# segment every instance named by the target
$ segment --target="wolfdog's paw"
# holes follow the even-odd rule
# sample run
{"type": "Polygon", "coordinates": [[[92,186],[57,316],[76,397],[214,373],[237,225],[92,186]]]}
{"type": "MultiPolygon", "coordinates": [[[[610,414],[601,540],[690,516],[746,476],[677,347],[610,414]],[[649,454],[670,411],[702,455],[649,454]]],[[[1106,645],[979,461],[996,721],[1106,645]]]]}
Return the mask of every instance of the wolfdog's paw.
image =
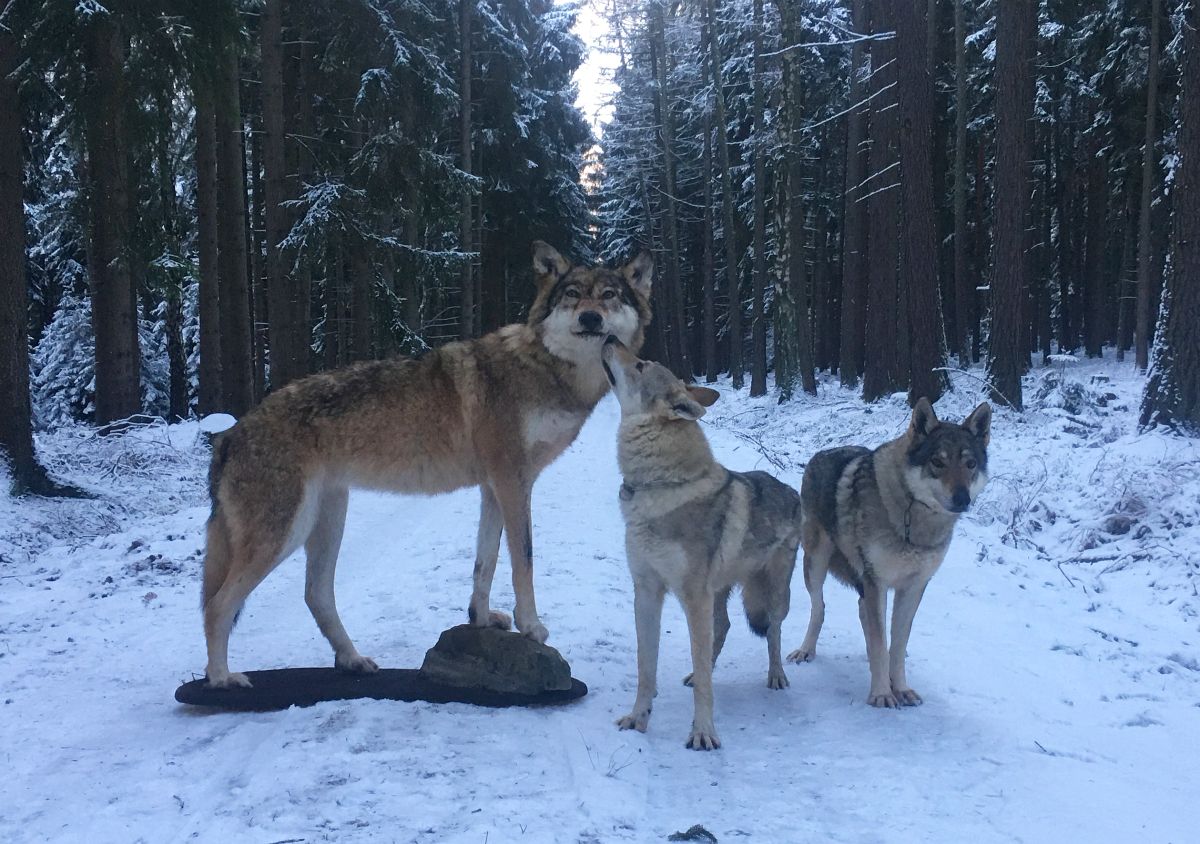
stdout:
{"type": "Polygon", "coordinates": [[[487,626],[496,628],[507,631],[512,629],[512,621],[510,616],[506,613],[498,611],[489,611],[487,626]]]}
{"type": "Polygon", "coordinates": [[[371,658],[356,653],[345,657],[340,655],[335,658],[335,667],[342,671],[350,673],[367,674],[379,671],[379,665],[371,658]]]}
{"type": "Polygon", "coordinates": [[[719,749],[721,744],[714,727],[711,723],[704,725],[698,725],[694,723],[686,745],[689,749],[705,751],[719,749]]]}
{"type": "Polygon", "coordinates": [[[923,702],[921,696],[914,690],[910,688],[903,688],[901,689],[893,687],[893,692],[900,705],[905,706],[920,706],[923,702]]]}
{"type": "Polygon", "coordinates": [[[808,647],[803,646],[789,653],[786,660],[791,663],[812,662],[816,655],[816,646],[808,647]]]}
{"type": "Polygon", "coordinates": [[[219,677],[210,677],[207,682],[211,688],[252,688],[252,683],[244,673],[228,673],[223,678],[219,677]]]}
{"type": "Polygon", "coordinates": [[[880,708],[898,709],[900,704],[895,695],[890,691],[882,693],[873,692],[868,695],[868,703],[872,706],[880,708]]]}
{"type": "Polygon", "coordinates": [[[548,631],[546,627],[538,621],[527,625],[518,624],[518,628],[522,634],[540,644],[544,644],[548,638],[548,631]]]}
{"type": "Polygon", "coordinates": [[[618,719],[615,723],[620,730],[628,730],[632,729],[641,732],[646,732],[651,712],[649,708],[639,711],[636,710],[618,719]]]}
{"type": "Polygon", "coordinates": [[[782,668],[777,669],[771,669],[768,674],[767,683],[768,688],[776,690],[780,690],[788,688],[789,682],[787,677],[782,668]]]}

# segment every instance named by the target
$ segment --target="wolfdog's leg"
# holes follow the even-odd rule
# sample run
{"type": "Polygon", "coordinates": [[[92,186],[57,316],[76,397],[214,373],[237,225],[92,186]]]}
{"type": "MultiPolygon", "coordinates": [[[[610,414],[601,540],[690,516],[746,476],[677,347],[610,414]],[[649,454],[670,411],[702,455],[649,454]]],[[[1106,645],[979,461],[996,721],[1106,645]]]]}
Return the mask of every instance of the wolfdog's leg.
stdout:
{"type": "Polygon", "coordinates": [[[473,590],[468,611],[470,622],[476,626],[492,626],[507,630],[511,628],[511,620],[507,614],[490,610],[490,592],[497,561],[503,525],[503,518],[498,501],[488,485],[484,483],[480,485],[481,497],[481,511],[477,542],[477,552],[473,575],[473,590]]]}
{"type": "Polygon", "coordinates": [[[712,682],[714,629],[713,624],[714,594],[706,589],[701,589],[690,595],[681,596],[689,631],[692,652],[694,711],[693,724],[686,746],[696,750],[710,750],[720,748],[720,743],[713,721],[713,693],[712,682]]]}
{"type": "Polygon", "coordinates": [[[548,632],[538,616],[533,584],[533,558],[531,512],[531,485],[525,485],[508,476],[495,484],[494,491],[504,519],[504,531],[506,535],[512,563],[512,575],[515,598],[514,616],[518,631],[540,643],[544,643],[548,637],[548,632]]]}
{"type": "Polygon", "coordinates": [[[282,540],[260,536],[248,538],[238,536],[231,541],[232,566],[222,585],[205,604],[203,614],[208,658],[206,677],[210,686],[217,688],[226,688],[236,686],[250,687],[251,683],[244,673],[230,673],[228,666],[228,642],[237,614],[252,591],[280,561],[282,556],[282,540]]]}
{"type": "Polygon", "coordinates": [[[900,704],[909,706],[922,704],[922,700],[918,693],[907,685],[905,665],[907,645],[914,617],[928,582],[927,580],[918,584],[913,584],[897,589],[894,603],[891,628],[890,657],[890,680],[892,691],[900,704]]]}
{"type": "Polygon", "coordinates": [[[768,648],[769,666],[767,684],[770,689],[786,689],[789,684],[781,659],[781,630],[790,608],[790,577],[793,570],[796,551],[795,546],[781,548],[770,563],[772,573],[776,574],[778,578],[769,591],[769,600],[768,613],[769,622],[766,634],[768,648]]]}
{"type": "Polygon", "coordinates": [[[810,615],[809,624],[802,645],[787,656],[788,661],[797,663],[812,661],[815,657],[818,638],[824,622],[823,586],[826,578],[831,554],[834,550],[831,543],[823,540],[812,553],[805,549],[803,569],[805,583],[810,599],[810,615]]]}
{"type": "Polygon", "coordinates": [[[348,502],[349,488],[342,486],[329,486],[319,492],[314,523],[305,542],[307,563],[306,572],[305,600],[319,628],[331,645],[335,654],[335,667],[345,671],[368,674],[379,670],[375,660],[360,655],[341,622],[336,606],[334,585],[336,564],[343,534],[348,502]]]}
{"type": "Polygon", "coordinates": [[[666,589],[661,580],[651,576],[634,578],[634,605],[637,642],[638,682],[636,698],[630,713],[617,720],[616,724],[622,730],[635,729],[644,733],[647,728],[657,687],[657,670],[661,625],[661,616],[666,589]]]}
{"type": "MultiPolygon", "coordinates": [[[[714,669],[730,628],[730,622],[728,610],[728,603],[731,590],[727,589],[717,593],[714,600],[714,630],[713,659],[714,669]]],[[[686,686],[692,686],[693,674],[689,673],[682,682],[686,686]]]]}
{"type": "Polygon", "coordinates": [[[871,675],[871,686],[868,701],[873,707],[896,708],[900,705],[892,692],[888,671],[888,653],[884,625],[887,601],[886,589],[868,578],[863,581],[863,594],[859,601],[859,614],[864,632],[871,675]]]}

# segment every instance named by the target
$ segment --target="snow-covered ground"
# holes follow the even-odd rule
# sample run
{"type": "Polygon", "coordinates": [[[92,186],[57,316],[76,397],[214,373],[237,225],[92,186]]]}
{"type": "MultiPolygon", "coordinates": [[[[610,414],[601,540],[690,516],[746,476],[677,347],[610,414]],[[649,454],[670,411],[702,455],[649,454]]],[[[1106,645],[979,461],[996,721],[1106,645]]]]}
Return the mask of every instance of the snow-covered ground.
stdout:
{"type": "MultiPolygon", "coordinates": [[[[649,842],[700,823],[723,841],[1188,842],[1200,835],[1200,444],[1134,428],[1140,380],[1111,362],[1057,364],[1030,377],[1027,413],[997,412],[991,455],[992,480],[977,508],[966,517],[915,621],[908,672],[926,705],[896,712],[867,707],[868,674],[853,592],[827,584],[827,624],[815,663],[788,667],[790,690],[766,689],[766,646],[736,620],[716,673],[716,717],[724,748],[708,754],[685,750],[692,694],[678,682],[689,669],[685,624],[673,601],[664,615],[660,692],[648,734],[618,733],[612,722],[630,706],[635,688],[635,640],[615,463],[616,403],[605,399],[570,450],[545,473],[534,494],[538,603],[556,645],[591,689],[586,699],[560,709],[495,711],[466,706],[353,701],[267,714],[211,714],[174,703],[173,688],[203,671],[205,660],[198,605],[207,452],[194,423],[99,440],[75,430],[41,439],[56,467],[102,494],[94,501],[0,503],[0,841],[148,841],[649,842]]],[[[416,667],[440,630],[466,618],[478,494],[470,491],[431,499],[354,493],[339,572],[339,605],[360,649],[388,666],[416,667]]],[[[782,405],[725,391],[706,427],[716,452],[732,469],[765,468],[798,486],[804,460],[821,447],[858,442],[875,444],[902,431],[908,413],[899,397],[868,407],[830,383],[817,396],[782,405]]],[[[284,563],[253,595],[231,642],[234,670],[331,664],[331,655],[303,603],[303,563],[284,563]]],[[[958,420],[980,399],[973,375],[962,375],[937,411],[958,420]]],[[[797,573],[784,648],[800,644],[809,604],[797,573]]],[[[502,563],[493,602],[511,608],[507,565],[502,563]]]]}

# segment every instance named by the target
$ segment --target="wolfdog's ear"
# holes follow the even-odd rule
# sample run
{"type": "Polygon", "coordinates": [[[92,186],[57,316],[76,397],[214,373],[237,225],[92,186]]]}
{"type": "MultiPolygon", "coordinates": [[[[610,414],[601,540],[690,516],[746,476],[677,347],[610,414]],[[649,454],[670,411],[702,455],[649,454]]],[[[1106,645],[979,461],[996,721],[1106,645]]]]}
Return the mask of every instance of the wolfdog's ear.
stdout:
{"type": "Polygon", "coordinates": [[[626,280],[639,294],[648,299],[651,292],[652,280],[654,267],[652,257],[648,252],[643,250],[631,261],[621,268],[620,272],[626,280]]]}
{"type": "Polygon", "coordinates": [[[687,385],[686,389],[693,399],[703,406],[708,407],[712,406],[718,399],[720,395],[717,391],[706,387],[695,385],[687,385]]]}
{"type": "Polygon", "coordinates": [[[534,241],[532,248],[532,261],[536,284],[539,288],[548,283],[555,283],[570,270],[570,263],[553,247],[543,241],[534,241]]]}
{"type": "Polygon", "coordinates": [[[981,439],[985,447],[990,443],[990,427],[992,415],[992,408],[988,402],[983,402],[963,421],[963,427],[977,437],[981,439]]]}
{"type": "Polygon", "coordinates": [[[673,418],[677,418],[691,421],[695,421],[702,417],[706,412],[703,406],[697,401],[690,397],[690,389],[688,397],[681,397],[674,402],[670,408],[669,415],[673,418]]]}
{"type": "Polygon", "coordinates": [[[939,421],[927,397],[921,397],[913,409],[909,431],[909,436],[914,439],[921,439],[929,434],[939,421]]]}

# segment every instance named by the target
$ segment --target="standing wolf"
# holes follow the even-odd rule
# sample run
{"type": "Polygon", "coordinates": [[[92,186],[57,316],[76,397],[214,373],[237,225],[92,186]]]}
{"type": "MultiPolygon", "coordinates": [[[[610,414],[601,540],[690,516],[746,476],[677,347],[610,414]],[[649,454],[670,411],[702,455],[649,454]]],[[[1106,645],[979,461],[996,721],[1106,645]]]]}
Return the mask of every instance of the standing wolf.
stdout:
{"type": "Polygon", "coordinates": [[[530,501],[534,480],[573,440],[609,385],[599,355],[605,338],[613,334],[638,348],[650,318],[651,260],[644,253],[619,270],[571,265],[555,249],[538,241],[532,250],[537,292],[527,323],[509,325],[478,340],[446,344],[421,358],[369,362],[299,381],[274,393],[217,441],[209,477],[213,508],[209,523],[203,587],[203,609],[208,658],[206,675],[212,687],[249,686],[246,676],[228,671],[228,640],[236,615],[249,594],[277,564],[303,544],[307,559],[305,601],[334,652],[336,668],[373,673],[377,663],[357,652],[334,606],[334,572],[343,531],[350,486],[431,495],[478,484],[482,500],[469,618],[474,625],[509,628],[509,616],[490,610],[489,597],[503,528],[513,565],[516,628],[541,643],[549,636],[539,618],[534,598],[530,501]]]}
{"type": "Polygon", "coordinates": [[[627,559],[633,579],[638,655],[638,689],[632,711],[616,723],[622,729],[646,730],[656,689],[661,613],[666,591],[676,594],[684,608],[690,636],[693,672],[688,679],[694,690],[694,720],[686,746],[703,751],[721,746],[713,721],[712,671],[730,626],[727,603],[732,587],[740,584],[747,618],[752,631],[767,638],[769,661],[767,685],[776,690],[788,686],[781,659],[780,630],[789,608],[790,586],[799,539],[799,496],[794,490],[764,472],[734,473],[716,462],[697,421],[718,396],[712,389],[686,385],[661,365],[640,360],[616,338],[608,338],[602,356],[622,408],[617,457],[624,479],[619,497],[626,526],[627,559]]]}
{"type": "Polygon", "coordinates": [[[914,617],[929,580],[941,565],[959,516],[968,509],[987,482],[987,447],[990,437],[991,406],[981,403],[961,425],[940,422],[927,398],[918,400],[906,434],[871,451],[862,447],[842,447],[819,452],[807,463],[802,483],[802,542],[804,550],[804,579],[811,598],[810,623],[802,646],[787,657],[792,662],[812,661],[824,616],[823,586],[827,571],[857,591],[871,674],[869,704],[880,707],[921,704],[921,697],[908,685],[905,669],[906,648],[914,617]],[[888,589],[895,589],[890,652],[884,630],[888,589]]]}

